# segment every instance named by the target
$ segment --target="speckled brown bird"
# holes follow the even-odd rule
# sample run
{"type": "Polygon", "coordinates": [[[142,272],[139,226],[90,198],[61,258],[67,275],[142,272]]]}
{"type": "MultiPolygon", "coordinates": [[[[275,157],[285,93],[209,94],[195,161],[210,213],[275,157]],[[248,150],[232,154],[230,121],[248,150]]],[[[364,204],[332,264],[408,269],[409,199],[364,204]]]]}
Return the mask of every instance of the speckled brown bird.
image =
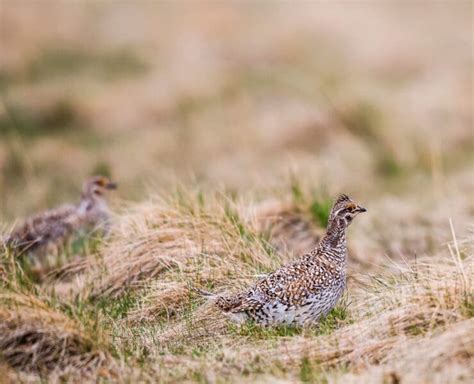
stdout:
{"type": "Polygon", "coordinates": [[[107,229],[109,218],[109,210],[106,199],[108,190],[116,189],[116,183],[111,182],[107,177],[95,176],[86,181],[83,186],[81,200],[76,204],[64,205],[58,208],[46,211],[29,218],[21,225],[16,228],[8,235],[4,241],[7,247],[11,249],[17,254],[37,254],[46,252],[62,246],[75,234],[81,231],[92,231],[99,228],[107,229]]]}
{"type": "Polygon", "coordinates": [[[195,289],[200,294],[215,300],[215,305],[233,321],[239,323],[252,320],[261,325],[306,325],[316,322],[333,308],[343,293],[346,285],[346,262],[347,258],[346,229],[357,215],[367,210],[357,204],[346,195],[342,194],[335,201],[331,210],[326,233],[315,249],[289,264],[258,280],[254,285],[244,292],[228,297],[219,296],[199,289],[195,289]]]}

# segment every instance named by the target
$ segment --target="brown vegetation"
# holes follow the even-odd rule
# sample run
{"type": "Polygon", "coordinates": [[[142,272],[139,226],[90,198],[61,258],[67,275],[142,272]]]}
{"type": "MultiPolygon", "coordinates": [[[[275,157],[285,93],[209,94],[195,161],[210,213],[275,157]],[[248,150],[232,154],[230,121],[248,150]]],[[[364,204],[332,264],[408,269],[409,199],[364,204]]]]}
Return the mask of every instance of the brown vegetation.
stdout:
{"type": "Polygon", "coordinates": [[[1,291],[0,296],[0,340],[1,360],[19,371],[33,372],[46,377],[50,375],[78,374],[93,377],[98,374],[101,367],[109,367],[102,370],[101,376],[112,367],[110,356],[103,344],[98,333],[87,331],[85,327],[59,310],[52,307],[35,295],[1,291]]]}

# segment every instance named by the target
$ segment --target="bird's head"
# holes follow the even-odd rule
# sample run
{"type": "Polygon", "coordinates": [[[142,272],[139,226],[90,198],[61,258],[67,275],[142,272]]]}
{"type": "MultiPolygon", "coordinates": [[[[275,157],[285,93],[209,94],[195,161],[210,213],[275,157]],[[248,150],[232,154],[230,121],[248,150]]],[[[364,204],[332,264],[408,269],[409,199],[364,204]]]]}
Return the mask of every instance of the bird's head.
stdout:
{"type": "Polygon", "coordinates": [[[113,182],[108,178],[103,176],[94,176],[89,179],[84,183],[83,188],[83,192],[82,194],[84,198],[92,198],[94,199],[99,198],[104,198],[108,191],[117,189],[117,183],[113,182]]]}
{"type": "Polygon", "coordinates": [[[368,211],[365,208],[356,203],[345,194],[340,194],[336,199],[331,210],[330,217],[330,221],[336,220],[341,223],[346,227],[350,225],[354,218],[356,216],[360,213],[368,211]]]}

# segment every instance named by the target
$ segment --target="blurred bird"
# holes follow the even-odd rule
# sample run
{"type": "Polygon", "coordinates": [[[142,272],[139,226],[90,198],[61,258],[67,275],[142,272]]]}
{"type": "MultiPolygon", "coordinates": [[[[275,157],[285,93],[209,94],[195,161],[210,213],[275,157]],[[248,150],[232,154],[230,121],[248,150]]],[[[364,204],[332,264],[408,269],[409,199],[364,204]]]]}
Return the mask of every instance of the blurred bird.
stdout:
{"type": "Polygon", "coordinates": [[[4,241],[7,247],[17,254],[38,254],[64,246],[71,237],[81,231],[92,231],[101,228],[106,232],[108,228],[110,215],[106,199],[108,190],[116,189],[117,185],[105,177],[95,176],[84,182],[80,203],[73,205],[64,205],[56,209],[49,210],[29,218],[24,223],[13,230],[4,241]]]}
{"type": "Polygon", "coordinates": [[[261,325],[305,325],[317,322],[322,317],[326,316],[335,305],[343,293],[346,285],[346,262],[347,258],[346,229],[357,215],[367,210],[355,203],[346,195],[342,194],[335,201],[331,210],[325,235],[314,249],[297,260],[259,279],[252,287],[241,293],[226,297],[217,295],[195,288],[198,293],[215,300],[215,305],[233,321],[239,323],[252,320],[261,325]]]}

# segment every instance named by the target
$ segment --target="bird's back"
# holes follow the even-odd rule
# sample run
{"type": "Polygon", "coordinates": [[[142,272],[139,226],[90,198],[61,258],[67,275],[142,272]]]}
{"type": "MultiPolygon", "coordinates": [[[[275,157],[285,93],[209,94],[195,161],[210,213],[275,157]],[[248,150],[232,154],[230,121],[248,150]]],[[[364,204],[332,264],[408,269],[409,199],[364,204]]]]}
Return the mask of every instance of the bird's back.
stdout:
{"type": "Polygon", "coordinates": [[[76,208],[74,205],[65,205],[55,209],[49,210],[29,218],[21,225],[15,229],[8,237],[6,243],[9,246],[20,252],[29,251],[34,251],[49,243],[59,241],[65,239],[73,232],[77,221],[76,208]]]}

